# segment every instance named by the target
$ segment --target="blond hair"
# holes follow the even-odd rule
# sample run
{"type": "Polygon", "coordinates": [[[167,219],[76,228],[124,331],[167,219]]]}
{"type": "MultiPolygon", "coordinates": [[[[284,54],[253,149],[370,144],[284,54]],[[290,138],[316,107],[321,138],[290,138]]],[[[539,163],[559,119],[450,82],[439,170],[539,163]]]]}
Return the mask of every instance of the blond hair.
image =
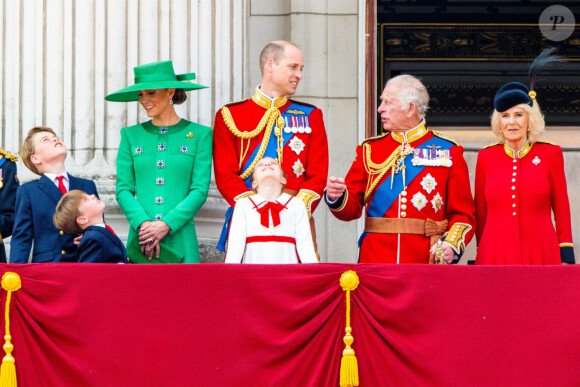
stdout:
{"type": "MultiPolygon", "coordinates": [[[[528,115],[528,141],[532,144],[539,140],[539,138],[544,131],[545,127],[545,121],[537,102],[534,99],[533,106],[523,103],[515,106],[525,111],[528,115]]],[[[496,110],[495,109],[491,117],[491,124],[492,130],[500,143],[505,143],[505,137],[502,133],[500,123],[501,113],[496,110]]]]}
{"type": "Polygon", "coordinates": [[[36,152],[33,137],[39,133],[46,132],[50,133],[56,136],[56,133],[50,128],[42,126],[37,126],[31,129],[30,129],[25,139],[20,151],[20,155],[21,159],[27,168],[37,175],[42,175],[38,170],[35,164],[31,161],[30,157],[36,152]]]}
{"type": "Polygon", "coordinates": [[[67,233],[74,234],[82,233],[83,230],[77,222],[77,218],[82,215],[80,212],[79,208],[82,201],[86,195],[86,193],[80,190],[71,190],[62,197],[57,204],[55,212],[53,216],[53,224],[59,229],[67,233]]]}

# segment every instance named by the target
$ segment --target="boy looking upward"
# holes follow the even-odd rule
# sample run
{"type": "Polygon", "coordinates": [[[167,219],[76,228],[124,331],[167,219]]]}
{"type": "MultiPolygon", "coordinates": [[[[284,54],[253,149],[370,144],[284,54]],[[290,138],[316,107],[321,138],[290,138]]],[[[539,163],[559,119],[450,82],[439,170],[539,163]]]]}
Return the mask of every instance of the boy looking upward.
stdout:
{"type": "Polygon", "coordinates": [[[10,263],[27,263],[33,243],[32,262],[76,262],[76,247],[74,243],[75,235],[56,228],[51,221],[57,204],[63,194],[73,189],[79,189],[89,194],[98,194],[94,181],[74,177],[65,171],[65,160],[67,156],[67,150],[63,142],[58,138],[53,130],[47,127],[37,126],[29,131],[20,152],[21,158],[26,167],[41,178],[22,185],[17,190],[16,198],[15,219],[11,244],[10,263]]]}
{"type": "Polygon", "coordinates": [[[68,233],[73,234],[84,233],[76,252],[77,262],[110,263],[127,263],[126,248],[110,227],[105,225],[103,215],[105,204],[94,195],[89,195],[80,190],[72,190],[63,196],[58,203],[53,218],[53,222],[56,227],[68,233]]]}

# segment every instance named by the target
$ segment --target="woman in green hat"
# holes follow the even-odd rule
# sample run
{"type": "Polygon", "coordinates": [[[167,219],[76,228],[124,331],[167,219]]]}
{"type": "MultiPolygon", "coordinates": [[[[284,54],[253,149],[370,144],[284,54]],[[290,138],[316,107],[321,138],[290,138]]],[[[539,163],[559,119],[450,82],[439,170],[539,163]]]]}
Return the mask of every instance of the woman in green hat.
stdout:
{"type": "Polygon", "coordinates": [[[175,75],[171,60],[134,67],[135,84],[108,95],[105,100],[119,102],[138,101],[152,120],[122,129],[117,161],[116,197],[130,224],[127,247],[129,259],[133,262],[199,263],[200,258],[193,217],[206,200],[211,176],[212,144],[212,128],[182,119],[175,112],[174,105],[183,103],[187,99],[185,91],[204,88],[205,86],[184,81],[195,79],[195,73],[175,75]]]}

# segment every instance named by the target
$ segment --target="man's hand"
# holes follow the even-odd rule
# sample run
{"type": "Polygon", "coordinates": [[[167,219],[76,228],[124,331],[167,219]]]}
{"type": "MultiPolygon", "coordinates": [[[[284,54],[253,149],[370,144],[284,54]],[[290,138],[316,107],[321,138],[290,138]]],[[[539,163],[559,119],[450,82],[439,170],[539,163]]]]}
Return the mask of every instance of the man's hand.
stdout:
{"type": "MultiPolygon", "coordinates": [[[[440,245],[443,251],[443,256],[442,258],[444,262],[448,264],[452,263],[455,256],[454,250],[451,247],[448,243],[444,242],[440,245]]],[[[436,254],[437,244],[436,242],[430,249],[430,253],[434,255],[436,254]]]]}
{"type": "Polygon", "coordinates": [[[332,176],[327,180],[326,191],[326,196],[330,201],[334,201],[338,199],[342,196],[346,189],[345,181],[344,178],[339,178],[332,176]]]}

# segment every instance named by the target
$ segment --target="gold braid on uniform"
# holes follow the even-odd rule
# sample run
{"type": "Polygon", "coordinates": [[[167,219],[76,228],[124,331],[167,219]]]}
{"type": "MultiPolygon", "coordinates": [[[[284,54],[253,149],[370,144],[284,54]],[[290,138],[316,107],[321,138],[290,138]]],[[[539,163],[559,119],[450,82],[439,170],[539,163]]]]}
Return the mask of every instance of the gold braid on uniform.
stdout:
{"type": "MultiPolygon", "coordinates": [[[[363,162],[365,169],[369,176],[369,180],[367,182],[367,186],[365,191],[364,200],[365,204],[368,200],[370,195],[387,172],[390,170],[393,177],[399,170],[396,164],[412,151],[412,149],[408,144],[400,144],[386,160],[379,164],[372,161],[371,156],[371,148],[369,144],[363,144],[363,162]]],[[[404,170],[405,166],[404,165],[400,168],[404,170]]]]}
{"type": "MultiPolygon", "coordinates": [[[[267,110],[255,129],[249,132],[243,132],[237,129],[232,116],[228,108],[225,105],[222,109],[222,116],[227,127],[235,136],[241,139],[242,145],[242,149],[244,140],[248,140],[248,146],[249,144],[249,140],[257,136],[266,128],[260,147],[256,156],[250,166],[239,176],[243,179],[245,179],[252,174],[256,163],[263,157],[270,138],[273,126],[277,123],[275,134],[278,138],[277,145],[278,161],[281,166],[282,162],[282,149],[283,143],[282,130],[284,126],[284,121],[279,110],[274,106],[273,106],[267,110]]],[[[242,154],[240,161],[244,159],[245,154],[242,154]]]]}

